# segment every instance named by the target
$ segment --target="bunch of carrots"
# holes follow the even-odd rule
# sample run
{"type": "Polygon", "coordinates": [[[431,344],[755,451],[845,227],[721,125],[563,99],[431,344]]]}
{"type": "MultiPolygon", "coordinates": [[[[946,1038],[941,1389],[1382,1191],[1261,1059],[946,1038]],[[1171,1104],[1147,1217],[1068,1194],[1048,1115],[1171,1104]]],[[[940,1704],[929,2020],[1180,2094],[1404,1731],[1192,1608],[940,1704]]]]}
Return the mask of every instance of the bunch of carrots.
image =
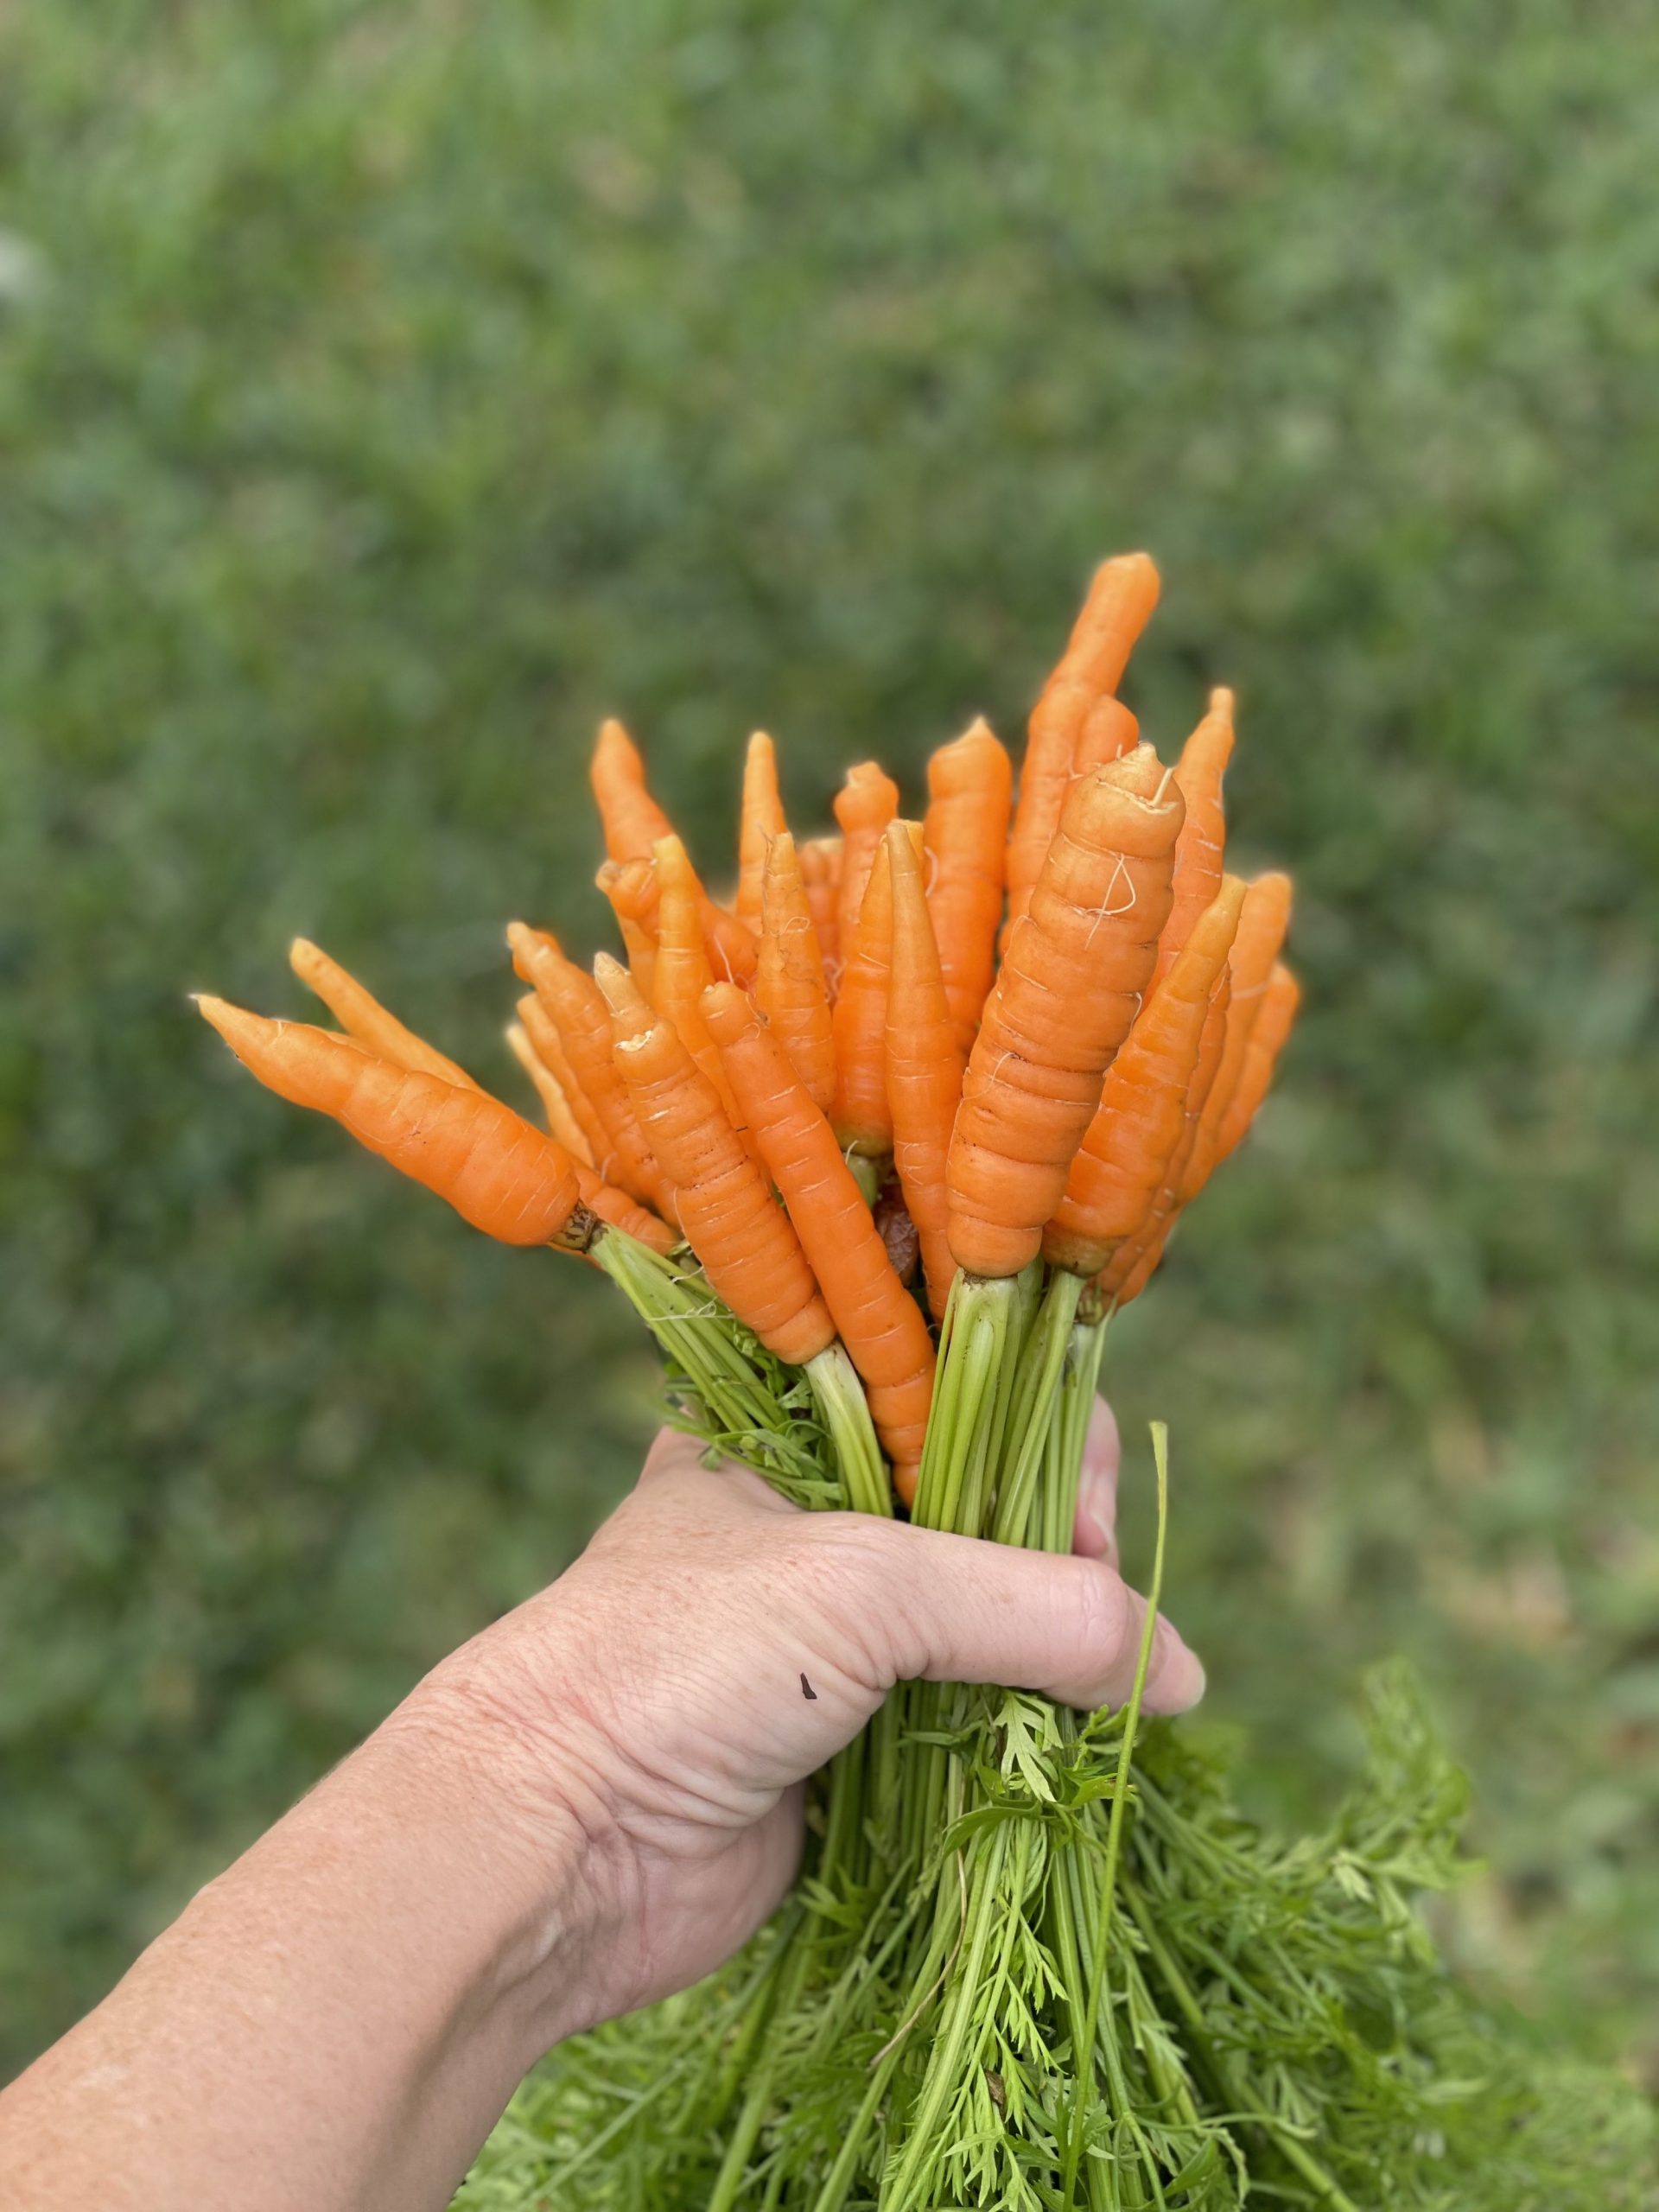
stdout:
{"type": "Polygon", "coordinates": [[[598,873],[625,951],[581,967],[550,933],[515,921],[507,934],[524,995],[508,1039],[540,1097],[548,1126],[539,1130],[403,1025],[318,947],[296,942],[293,966],[340,1023],[338,1031],[257,1016],[207,996],[199,1007],[256,1076],[291,1101],[325,1111],[493,1237],[604,1256],[621,1239],[694,1263],[725,1308],[779,1359],[846,1399],[844,1362],[855,1371],[900,1502],[914,1505],[952,1286],[1011,1281],[1039,1261],[1074,1286],[1083,1310],[1110,1311],[1139,1295],[1185,1209],[1251,1126],[1297,1011],[1298,984],[1281,959],[1291,886],[1277,873],[1246,883],[1225,873],[1222,781],[1234,741],[1232,695],[1218,689],[1174,764],[1163,766],[1116,691],[1160,588],[1152,560],[1141,553],[1106,561],[1033,712],[1017,802],[1009,754],[982,720],[931,756],[923,818],[902,819],[898,785],[873,761],[853,767],[834,804],[840,834],[797,843],[785,822],[772,739],[753,736],[744,772],[734,895],[717,904],[647,785],[640,755],[619,722],[603,725],[591,766],[608,857],[598,873]]]}
{"type": "MultiPolygon", "coordinates": [[[[834,804],[838,832],[797,842],[785,817],[772,741],[751,739],[743,778],[735,889],[717,900],[648,787],[639,753],[614,721],[591,764],[620,952],[588,969],[545,930],[514,922],[506,932],[525,986],[508,1033],[545,1128],[486,1092],[312,944],[292,962],[339,1029],[265,1019],[209,997],[198,1003],[238,1056],[270,1088],[339,1122],[487,1235],[582,1255],[618,1284],[655,1332],[681,1419],[804,1505],[899,1510],[928,1526],[1069,1549],[1084,1434],[1110,1316],[1136,1297],[1218,1163],[1240,1144],[1270,1085],[1299,988],[1281,961],[1291,887],[1226,873],[1223,790],[1234,702],[1224,689],[1169,766],[1143,741],[1117,687],[1159,594],[1143,554],[1107,560],[1033,712],[1017,798],[1009,753],[982,720],[934,753],[920,819],[905,819],[894,781],[874,761],[853,767],[834,804]]],[[[1230,2174],[1114,1901],[1134,1702],[1116,1739],[1037,1701],[951,1686],[909,1684],[821,1778],[810,1881],[736,1993],[711,1994],[650,2075],[682,2082],[695,2128],[604,2121],[602,2161],[580,2154],[597,2205],[1179,2204],[1224,2201],[1170,2187],[1173,2176],[1230,2174]],[[840,2102],[824,2068],[855,2051],[840,2102]]],[[[551,2149],[524,2202],[583,2201],[551,2149]]]]}
{"type": "MultiPolygon", "coordinates": [[[[539,1128],[410,1031],[315,944],[296,943],[292,964],[339,1027],[268,1020],[208,997],[200,1009],[264,1084],[327,1115],[496,1239],[569,1252],[610,1275],[654,1334],[678,1421],[807,1509],[836,1505],[1027,1547],[1070,1548],[1084,1440],[1110,1318],[1146,1287],[1185,1211],[1252,1126],[1297,1014],[1299,987],[1282,961],[1290,882],[1227,873],[1222,785],[1234,743],[1232,695],[1219,689],[1172,764],[1162,764],[1117,691],[1160,587],[1150,559],[1107,560],[1033,710],[1020,775],[984,721],[932,754],[920,819],[875,762],[854,766],[835,802],[837,834],[796,842],[785,818],[772,740],[749,741],[730,899],[705,887],[620,723],[602,727],[591,767],[607,855],[597,875],[620,943],[586,969],[547,931],[515,921],[506,933],[524,993],[506,1034],[545,1119],[539,1128]]],[[[1321,1834],[1285,1847],[1251,1827],[1190,1729],[1136,1730],[1162,1578],[1166,1440],[1154,1428],[1160,1518],[1135,1687],[1121,1712],[1082,1717],[1017,1690],[905,1683],[812,1785],[803,1880],[739,1961],[689,1993],[561,2047],[524,2085],[458,2198],[456,2212],[1233,2212],[1268,2198],[1354,2212],[1364,2207],[1610,2206],[1642,2126],[1607,2084],[1554,2076],[1455,1991],[1412,1914],[1412,1889],[1451,1878],[1460,1790],[1401,1681],[1373,1692],[1376,1773],[1321,1834]]]]}

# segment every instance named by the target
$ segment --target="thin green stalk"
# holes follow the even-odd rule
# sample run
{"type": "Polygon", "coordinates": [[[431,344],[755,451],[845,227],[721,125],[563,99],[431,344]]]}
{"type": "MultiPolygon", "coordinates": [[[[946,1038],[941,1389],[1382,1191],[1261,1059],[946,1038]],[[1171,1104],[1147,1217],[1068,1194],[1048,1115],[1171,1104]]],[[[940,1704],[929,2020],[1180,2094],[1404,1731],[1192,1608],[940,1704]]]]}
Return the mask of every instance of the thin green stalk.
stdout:
{"type": "Polygon", "coordinates": [[[1007,1824],[999,1824],[977,1841],[970,1854],[973,1860],[967,1936],[945,1999],[945,2012],[928,2058],[921,2092],[909,2114],[906,2139],[891,2180],[883,2191],[884,2212],[909,2212],[918,2179],[938,2147],[938,2129],[951,2088],[957,2079],[975,2025],[973,2005],[993,1931],[1000,1876],[1007,1841],[1007,1824]]]}
{"type": "Polygon", "coordinates": [[[1073,2212],[1078,2163],[1093,2074],[1092,2056],[1103,1989],[1105,1982],[1131,1764],[1146,1681],[1150,1668],[1164,1570],[1167,1510],[1167,1430],[1165,1423],[1151,1423],[1157,1486],[1157,1529],[1153,1571],[1135,1673],[1126,1712],[1110,1807],[1100,1910],[1085,2005],[1083,2049],[1089,2056],[1086,2066],[1080,2059],[1077,2070],[1076,2101],[1064,2152],[1062,2212],[1073,2212]]]}
{"type": "Polygon", "coordinates": [[[1004,1466],[999,1483],[992,1533],[995,1541],[1011,1544],[1024,1543],[1035,1484],[1070,1344],[1072,1324],[1084,1285],[1078,1276],[1058,1269],[1052,1276],[1037,1317],[1020,1357],[1011,1403],[1004,1466]]]}
{"type": "Polygon", "coordinates": [[[805,1370],[835,1453],[848,1505],[855,1510],[891,1518],[893,1510],[891,1488],[861,1385],[844,1349],[837,1343],[810,1361],[805,1370]]]}
{"type": "Polygon", "coordinates": [[[1226,2056],[1214,2049],[1203,2009],[1160,1936],[1152,1916],[1131,1891],[1128,1900],[1159,1979],[1180,2012],[1214,2082],[1246,2124],[1259,2126],[1272,2140],[1276,2149],[1333,2212],[1363,2212],[1361,2209],[1287,2128],[1249,2095],[1226,2056]]]}

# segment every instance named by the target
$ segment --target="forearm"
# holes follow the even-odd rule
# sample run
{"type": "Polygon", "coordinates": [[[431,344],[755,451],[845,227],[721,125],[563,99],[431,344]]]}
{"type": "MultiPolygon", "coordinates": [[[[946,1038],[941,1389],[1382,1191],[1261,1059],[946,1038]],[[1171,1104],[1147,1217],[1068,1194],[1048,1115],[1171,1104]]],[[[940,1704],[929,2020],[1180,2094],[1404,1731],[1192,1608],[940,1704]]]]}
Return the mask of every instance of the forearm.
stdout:
{"type": "Polygon", "coordinates": [[[590,1959],[607,1933],[585,1809],[575,1790],[523,1791],[501,1769],[514,1758],[489,1726],[460,1725],[429,1687],[188,1908],[101,2005],[0,2098],[0,2164],[16,2212],[96,2202],[118,2212],[173,2212],[184,2204],[232,2204],[247,2212],[410,2212],[442,2205],[522,2075],[543,2049],[583,2020],[590,1959]]]}

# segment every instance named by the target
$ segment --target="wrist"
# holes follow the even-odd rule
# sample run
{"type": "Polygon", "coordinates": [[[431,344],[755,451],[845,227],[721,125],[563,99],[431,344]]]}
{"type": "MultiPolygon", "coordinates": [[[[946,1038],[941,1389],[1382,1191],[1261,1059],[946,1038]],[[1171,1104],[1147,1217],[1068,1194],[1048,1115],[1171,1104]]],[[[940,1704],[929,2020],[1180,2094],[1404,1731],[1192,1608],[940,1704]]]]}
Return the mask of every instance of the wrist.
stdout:
{"type": "Polygon", "coordinates": [[[575,1710],[549,1711],[546,1701],[506,1679],[473,1647],[456,1655],[423,1681],[362,1750],[397,1801],[419,1807],[442,1833],[454,1897],[466,1896],[473,1942],[472,2014],[489,2018],[522,2054],[522,2072],[555,2043],[603,2018],[604,1965],[625,1927],[626,1858],[599,1732],[575,1710]]]}

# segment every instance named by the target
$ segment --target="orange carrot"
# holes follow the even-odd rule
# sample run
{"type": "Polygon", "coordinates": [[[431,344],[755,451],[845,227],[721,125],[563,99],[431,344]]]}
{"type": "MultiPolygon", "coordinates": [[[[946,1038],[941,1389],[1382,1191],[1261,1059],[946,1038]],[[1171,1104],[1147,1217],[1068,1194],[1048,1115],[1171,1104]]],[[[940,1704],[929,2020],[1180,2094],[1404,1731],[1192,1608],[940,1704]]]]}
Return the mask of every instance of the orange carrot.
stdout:
{"type": "Polygon", "coordinates": [[[956,1268],[948,1238],[946,1167],[950,1135],[961,1089],[963,1059],[919,866],[909,836],[895,823],[887,831],[886,851],[892,898],[892,957],[886,1033],[886,1090],[892,1117],[893,1160],[909,1217],[917,1232],[931,1310],[941,1321],[956,1268]]]}
{"type": "Polygon", "coordinates": [[[962,1052],[969,1049],[992,980],[1001,912],[1013,774],[1007,753],[982,718],[961,737],[934,752],[928,767],[930,801],[925,818],[925,894],[944,989],[962,1052]]]}
{"type": "Polygon", "coordinates": [[[596,874],[595,883],[610,902],[626,953],[630,969],[643,993],[649,998],[653,989],[656,954],[656,918],[658,896],[653,866],[648,858],[636,858],[622,863],[607,861],[596,874]]]}
{"type": "Polygon", "coordinates": [[[1111,693],[1101,696],[1086,715],[1076,741],[1071,766],[1074,776],[1103,765],[1133,750],[1139,741],[1139,726],[1135,716],[1111,693]]]}
{"type": "Polygon", "coordinates": [[[292,971],[322,1001],[346,1032],[378,1057],[467,1090],[480,1088],[468,1073],[403,1025],[342,967],[312,942],[299,937],[292,941],[289,957],[292,971]]]}
{"type": "Polygon", "coordinates": [[[766,859],[763,897],[764,919],[754,988],[754,999],[816,1104],[826,1111],[833,1100],[836,1079],[836,1048],[823,963],[794,840],[785,830],[771,839],[766,859]]]}
{"type": "Polygon", "coordinates": [[[1226,1159],[1245,1136],[1270,1085],[1281,1052],[1293,1027],[1300,1004],[1301,988],[1293,972],[1281,963],[1274,965],[1256,1020],[1252,1026],[1236,1090],[1221,1117],[1217,1136],[1216,1163],[1226,1159]]]}
{"type": "Polygon", "coordinates": [[[1243,881],[1230,878],[1192,930],[1179,957],[1148,999],[1105,1077],[1101,1102],[1068,1175],[1064,1196],[1045,1232],[1043,1251],[1049,1262],[1090,1278],[1100,1272],[1122,1242],[1135,1234],[1149,1216],[1185,1125],[1188,1094],[1213,991],[1224,973],[1244,896],[1243,881]]]}
{"type": "Polygon", "coordinates": [[[583,1140],[582,1147],[569,1147],[582,1163],[608,1175],[615,1165],[615,1149],[610,1133],[571,1069],[555,1020],[542,999],[532,993],[517,1001],[517,1011],[533,1052],[559,1086],[583,1140]]]}
{"type": "Polygon", "coordinates": [[[462,1088],[377,1057],[360,1044],[308,1025],[265,1019],[206,995],[196,1001],[200,1010],[261,1082],[290,1102],[333,1116],[366,1147],[447,1200],[471,1224],[501,1242],[526,1246],[560,1243],[582,1249],[591,1238],[594,1223],[582,1205],[576,1166],[561,1145],[477,1088],[462,1088]]]}
{"type": "Polygon", "coordinates": [[[849,960],[873,862],[887,825],[897,814],[899,794],[896,785],[876,763],[868,762],[849,768],[842,790],[834,798],[834,810],[843,836],[842,866],[837,891],[837,956],[843,964],[849,960]]]}
{"type": "MultiPolygon", "coordinates": [[[[844,1149],[870,1159],[887,1154],[893,1147],[893,1123],[886,1090],[886,1046],[893,922],[893,898],[887,844],[884,837],[874,855],[855,930],[849,945],[832,1015],[836,1085],[830,1119],[844,1149]]],[[[900,826],[906,839],[919,839],[920,825],[900,826]]]]}
{"type": "Polygon", "coordinates": [[[1288,926],[1292,887],[1287,875],[1272,871],[1249,885],[1230,960],[1231,998],[1221,1061],[1186,1167],[1183,1185],[1183,1203],[1189,1203],[1203,1188],[1220,1158],[1219,1140],[1222,1123],[1240,1086],[1253,1028],[1262,1011],[1269,980],[1288,926]]]}
{"type": "Polygon", "coordinates": [[[739,847],[739,877],[734,902],[737,917],[757,934],[761,926],[767,849],[770,841],[787,829],[779,795],[774,744],[769,734],[757,731],[750,737],[743,780],[739,847]]]}
{"type": "Polygon", "coordinates": [[[553,936],[515,922],[506,931],[516,971],[533,989],[554,1022],[574,1085],[571,1107],[587,1127],[579,1099],[586,1101],[596,1119],[604,1149],[595,1149],[594,1165],[599,1173],[637,1198],[665,1212],[671,1211],[672,1194],[640,1129],[625,1085],[613,1064],[610,1020],[604,998],[591,977],[563,955],[553,936]]]}
{"type": "Polygon", "coordinates": [[[714,1086],[734,1127],[742,1135],[742,1122],[719,1054],[703,1026],[701,995],[713,978],[699,918],[700,885],[679,838],[672,836],[657,841],[652,857],[660,889],[658,948],[653,1006],[671,1022],[695,1060],[714,1086]]]}
{"type": "Polygon", "coordinates": [[[680,1239],[663,1221],[622,1191],[601,1180],[594,1171],[577,1161],[575,1170],[582,1203],[598,1219],[620,1230],[664,1256],[677,1249],[680,1239]]]}
{"type": "Polygon", "coordinates": [[[681,1224],[711,1285],[732,1312],[781,1359],[804,1365],[832,1344],[835,1328],[798,1238],[725,1113],[719,1094],[690,1053],[672,1021],[652,1010],[620,964],[602,953],[595,963],[599,983],[613,1011],[615,1059],[654,1152],[677,1187],[681,1224]]]}
{"type": "Polygon", "coordinates": [[[974,1274],[1014,1274],[1038,1255],[1046,1225],[1063,1194],[1073,1157],[1099,1103],[1103,1075],[1137,1014],[1169,906],[1173,847],[1183,812],[1179,794],[1149,746],[1075,780],[1065,798],[1061,821],[1023,917],[1015,924],[968,1065],[949,1160],[950,1240],[957,1264],[974,1274]]]}
{"type": "Polygon", "coordinates": [[[1167,974],[1194,924],[1213,899],[1223,874],[1225,829],[1222,795],[1222,779],[1234,746],[1233,693],[1218,686],[1211,694],[1208,710],[1185,743],[1174,772],[1187,810],[1176,853],[1171,914],[1161,938],[1154,976],[1154,987],[1167,974]]]}
{"type": "Polygon", "coordinates": [[[894,1468],[895,1484],[906,1503],[913,1497],[931,1395],[935,1355],[926,1321],[895,1274],[871,1213],[830,1128],[743,994],[728,986],[715,986],[704,995],[704,1019],[720,1048],[769,1171],[785,1202],[847,1352],[865,1383],[872,1419],[894,1468]]]}
{"type": "MultiPolygon", "coordinates": [[[[601,869],[596,881],[612,900],[631,960],[640,962],[634,973],[649,997],[654,980],[661,890],[653,862],[647,858],[623,864],[613,876],[601,869]]],[[[747,986],[752,982],[758,959],[758,943],[747,926],[711,899],[686,858],[685,864],[696,889],[703,946],[713,973],[747,986]]]]}
{"type": "MultiPolygon", "coordinates": [[[[508,1026],[505,1034],[510,1048],[534,1086],[543,1103],[550,1134],[568,1150],[579,1165],[592,1167],[592,1143],[575,1116],[563,1082],[536,1050],[523,1019],[508,1026]]],[[[527,1006],[549,1030],[553,1027],[538,1001],[532,997],[520,1003],[522,1012],[527,1006]]]]}
{"type": "Polygon", "coordinates": [[[1127,1283],[1135,1281],[1138,1289],[1157,1262],[1155,1256],[1144,1269],[1141,1263],[1151,1254],[1160,1255],[1183,1204],[1182,1193],[1187,1169],[1222,1059],[1230,997],[1230,975],[1224,966],[1211,986],[1197,1053],[1186,1085],[1180,1129],[1146,1217],[1136,1230],[1116,1248],[1098,1279],[1100,1290],[1108,1298],[1128,1303],[1127,1283]]]}
{"type": "Polygon", "coordinates": [[[840,886],[844,854],[843,839],[840,836],[807,840],[798,849],[802,874],[825,971],[826,986],[832,999],[838,982],[841,961],[838,918],[840,886]]]}
{"type": "Polygon", "coordinates": [[[759,950],[756,938],[747,924],[702,893],[700,897],[699,915],[706,956],[714,975],[747,988],[753,982],[758,963],[759,950]]]}
{"type": "Polygon", "coordinates": [[[671,832],[671,823],[648,791],[641,756],[620,721],[608,718],[601,725],[590,766],[591,785],[600,809],[607,852],[618,862],[648,855],[655,840],[671,832]]]}
{"type": "Polygon", "coordinates": [[[1158,572],[1148,555],[1138,553],[1110,558],[1097,569],[1065,649],[1032,711],[1007,866],[1010,925],[1023,914],[1058,823],[1073,771],[1078,737],[1089,711],[1103,694],[1115,691],[1135,642],[1149,619],[1160,594],[1158,572]]]}

